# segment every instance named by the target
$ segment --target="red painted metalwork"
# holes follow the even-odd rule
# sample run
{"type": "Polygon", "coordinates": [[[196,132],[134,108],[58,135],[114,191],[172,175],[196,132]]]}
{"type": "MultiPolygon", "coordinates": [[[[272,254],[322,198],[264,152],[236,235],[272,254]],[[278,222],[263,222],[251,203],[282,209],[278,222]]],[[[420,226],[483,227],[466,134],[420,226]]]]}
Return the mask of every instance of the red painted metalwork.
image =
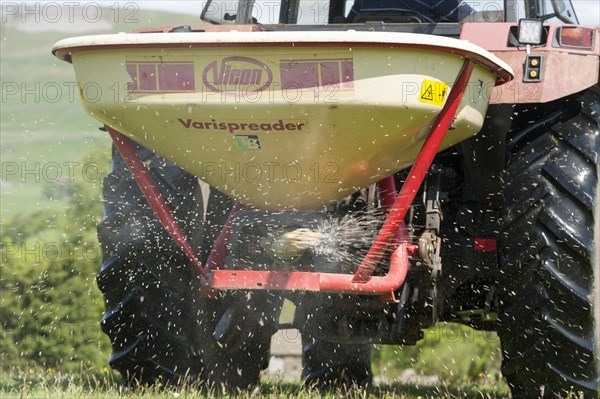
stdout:
{"type": "Polygon", "coordinates": [[[492,252],[497,251],[497,240],[494,238],[475,238],[474,241],[474,251],[485,252],[492,252]]]}
{"type": "Polygon", "coordinates": [[[388,176],[379,182],[380,191],[382,207],[386,213],[391,210],[397,198],[397,191],[394,176],[388,176]]]}
{"type": "Polygon", "coordinates": [[[107,130],[129,169],[154,212],[167,231],[190,260],[204,278],[208,278],[208,273],[200,262],[174,218],[169,208],[161,194],[154,183],[146,168],[137,155],[130,139],[110,127],[106,126],[107,130]]]}
{"type": "Polygon", "coordinates": [[[387,275],[374,277],[367,283],[354,283],[350,274],[300,272],[272,271],[219,270],[214,270],[211,275],[210,286],[214,289],[245,289],[286,290],[296,290],[349,293],[363,295],[384,295],[384,298],[394,298],[390,294],[399,288],[405,280],[408,270],[409,258],[417,247],[403,241],[392,254],[390,262],[390,268],[387,275]]]}
{"type": "Polygon", "coordinates": [[[235,216],[243,207],[240,203],[236,201],[230,212],[224,225],[222,228],[220,233],[214,244],[205,266],[212,270],[215,269],[224,264],[230,237],[233,220],[235,216]]]}
{"type": "Polygon", "coordinates": [[[381,258],[392,241],[402,223],[407,212],[412,203],[447,132],[454,118],[467,86],[474,64],[467,59],[454,85],[444,106],[434,122],[433,127],[410,171],[392,208],[373,245],[357,270],[352,281],[356,283],[365,283],[369,281],[381,258]]]}
{"type": "MultiPolygon", "coordinates": [[[[546,103],[585,90],[598,82],[600,46],[600,40],[594,40],[593,49],[583,49],[558,47],[554,39],[559,35],[558,29],[566,25],[552,24],[544,24],[548,39],[546,43],[531,49],[532,54],[544,56],[544,69],[541,82],[523,82],[523,66],[527,53],[524,46],[507,46],[510,28],[517,27],[517,23],[498,23],[477,22],[462,24],[460,39],[466,40],[491,52],[511,66],[515,77],[508,83],[492,87],[484,87],[483,96],[489,99],[489,104],[546,103]],[[574,73],[574,71],[586,71],[586,73],[574,73]]],[[[595,32],[595,37],[600,37],[600,27],[586,27],[595,32]]]]}

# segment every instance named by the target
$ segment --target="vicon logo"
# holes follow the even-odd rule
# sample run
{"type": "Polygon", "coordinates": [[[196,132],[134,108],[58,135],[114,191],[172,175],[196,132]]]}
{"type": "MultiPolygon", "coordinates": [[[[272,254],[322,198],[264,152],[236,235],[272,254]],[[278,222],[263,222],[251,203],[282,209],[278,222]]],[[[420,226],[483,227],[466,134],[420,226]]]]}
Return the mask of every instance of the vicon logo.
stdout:
{"type": "Polygon", "coordinates": [[[255,59],[247,57],[226,57],[221,61],[219,66],[218,61],[214,61],[205,67],[202,73],[203,82],[210,91],[217,92],[238,92],[242,90],[246,92],[258,92],[266,90],[272,84],[272,71],[267,65],[255,59]]]}

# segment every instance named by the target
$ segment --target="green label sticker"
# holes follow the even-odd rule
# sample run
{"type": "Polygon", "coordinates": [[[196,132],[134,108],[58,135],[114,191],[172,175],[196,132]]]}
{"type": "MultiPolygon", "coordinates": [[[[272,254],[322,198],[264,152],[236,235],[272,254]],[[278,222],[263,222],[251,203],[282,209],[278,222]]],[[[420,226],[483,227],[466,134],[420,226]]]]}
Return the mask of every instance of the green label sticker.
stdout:
{"type": "Polygon", "coordinates": [[[257,135],[236,135],[235,137],[237,148],[241,151],[260,151],[261,149],[260,142],[257,135]]]}

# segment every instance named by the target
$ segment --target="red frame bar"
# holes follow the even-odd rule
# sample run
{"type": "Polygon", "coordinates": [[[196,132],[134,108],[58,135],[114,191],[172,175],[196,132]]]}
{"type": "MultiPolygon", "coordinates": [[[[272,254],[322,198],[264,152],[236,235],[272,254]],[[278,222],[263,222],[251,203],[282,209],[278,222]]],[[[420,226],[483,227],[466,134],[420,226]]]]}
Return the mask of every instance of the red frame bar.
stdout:
{"type": "Polygon", "coordinates": [[[453,87],[445,104],[433,124],[432,130],[425,142],[412,167],[391,210],[374,243],[356,272],[352,281],[356,283],[369,281],[381,258],[392,241],[416,195],[447,132],[453,120],[464,93],[474,66],[472,61],[466,60],[456,82],[453,87]]]}
{"type": "Polygon", "coordinates": [[[371,277],[382,256],[396,238],[402,240],[404,219],[454,118],[464,93],[474,66],[472,61],[466,60],[445,104],[433,124],[431,131],[415,161],[399,194],[395,197],[395,185],[392,175],[381,182],[384,208],[388,208],[394,201],[384,224],[371,248],[354,275],[330,273],[226,270],[216,269],[223,261],[234,215],[242,206],[236,203],[215,244],[209,258],[210,269],[203,267],[194,253],[145,167],[141,162],[128,138],[107,126],[108,131],[138,184],[160,221],[202,275],[208,279],[208,289],[246,289],[301,290],[350,293],[368,295],[380,295],[387,300],[393,300],[393,294],[403,283],[408,270],[408,260],[414,251],[415,246],[402,241],[392,253],[389,273],[385,276],[371,277]]]}
{"type": "Polygon", "coordinates": [[[148,171],[139,158],[129,138],[110,127],[106,126],[108,132],[137,183],[157,217],[163,225],[169,234],[183,251],[204,278],[208,278],[208,271],[203,267],[172,214],[164,199],[154,183],[148,171]]]}
{"type": "Polygon", "coordinates": [[[220,290],[229,289],[243,289],[298,290],[357,294],[362,295],[381,295],[393,293],[401,286],[405,279],[408,271],[409,257],[414,253],[416,246],[403,242],[392,253],[389,272],[384,276],[373,277],[366,283],[354,283],[352,274],[305,272],[268,271],[222,270],[213,270],[209,284],[211,288],[220,290]]]}
{"type": "Polygon", "coordinates": [[[238,212],[244,208],[240,203],[236,201],[229,213],[225,223],[221,230],[221,231],[213,246],[206,263],[206,267],[212,270],[216,269],[225,263],[225,258],[228,252],[227,248],[228,246],[234,217],[238,212]]]}
{"type": "Polygon", "coordinates": [[[382,206],[386,215],[393,207],[393,206],[397,198],[397,193],[395,180],[393,175],[385,178],[379,182],[380,193],[382,206]]]}

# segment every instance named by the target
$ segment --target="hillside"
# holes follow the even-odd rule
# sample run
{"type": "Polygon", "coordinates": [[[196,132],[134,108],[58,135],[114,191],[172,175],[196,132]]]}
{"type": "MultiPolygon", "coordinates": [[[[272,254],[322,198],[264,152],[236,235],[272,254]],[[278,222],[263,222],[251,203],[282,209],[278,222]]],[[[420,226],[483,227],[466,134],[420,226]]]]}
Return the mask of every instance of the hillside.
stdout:
{"type": "Polygon", "coordinates": [[[97,130],[100,124],[83,112],[80,104],[74,73],[71,66],[54,58],[50,52],[54,43],[63,38],[80,35],[131,32],[135,27],[199,23],[199,19],[193,16],[131,8],[102,8],[93,5],[85,9],[76,7],[70,8],[47,7],[38,3],[28,5],[26,10],[13,8],[24,3],[9,2],[1,4],[0,45],[0,78],[2,89],[0,116],[0,154],[2,167],[0,181],[0,218],[3,224],[7,218],[20,213],[29,213],[42,209],[64,209],[74,179],[96,180],[98,174],[96,165],[79,165],[76,160],[96,146],[100,146],[108,155],[110,144],[106,134],[97,130]]]}

